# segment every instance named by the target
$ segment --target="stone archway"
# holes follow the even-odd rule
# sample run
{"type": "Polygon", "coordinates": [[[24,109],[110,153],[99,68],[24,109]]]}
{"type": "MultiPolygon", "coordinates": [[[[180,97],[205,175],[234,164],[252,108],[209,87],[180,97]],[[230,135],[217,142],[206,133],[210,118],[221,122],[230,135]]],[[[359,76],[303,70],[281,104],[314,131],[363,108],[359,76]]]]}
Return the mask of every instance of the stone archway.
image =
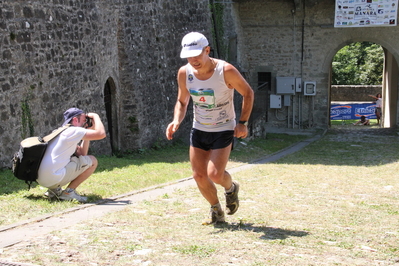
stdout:
{"type": "MultiPolygon", "coordinates": [[[[394,56],[387,48],[380,44],[383,49],[384,53],[383,79],[382,86],[383,106],[381,127],[387,128],[396,127],[398,120],[398,101],[399,89],[398,85],[399,73],[399,69],[398,64],[394,56]]],[[[329,91],[328,120],[330,117],[331,95],[331,86],[332,82],[331,77],[332,70],[330,62],[329,68],[329,74],[328,85],[329,91]]],[[[334,51],[334,55],[329,55],[331,63],[334,56],[344,45],[342,45],[334,51]]]]}

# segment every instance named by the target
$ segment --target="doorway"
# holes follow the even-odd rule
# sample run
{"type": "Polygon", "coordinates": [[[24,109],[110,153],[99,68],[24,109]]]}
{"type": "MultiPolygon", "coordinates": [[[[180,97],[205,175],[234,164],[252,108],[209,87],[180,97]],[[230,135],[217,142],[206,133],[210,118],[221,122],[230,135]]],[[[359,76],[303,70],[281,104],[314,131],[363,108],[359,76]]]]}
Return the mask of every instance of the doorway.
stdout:
{"type": "Polygon", "coordinates": [[[116,95],[116,89],[115,84],[112,78],[108,78],[105,84],[104,89],[104,101],[106,113],[107,123],[107,127],[110,138],[110,142],[112,154],[113,154],[120,149],[119,145],[118,118],[117,112],[116,95]]]}
{"type": "MultiPolygon", "coordinates": [[[[352,117],[343,115],[342,124],[346,124],[346,119],[351,125],[355,118],[359,119],[363,112],[371,117],[375,118],[375,99],[369,95],[375,96],[378,92],[382,94],[382,115],[380,123],[377,127],[391,127],[396,125],[397,116],[398,82],[398,68],[396,60],[388,50],[378,44],[367,42],[356,42],[348,45],[339,50],[335,55],[332,61],[330,75],[329,111],[330,115],[329,126],[336,125],[338,121],[333,121],[340,113],[347,114],[352,113],[352,117]],[[373,112],[371,113],[363,106],[359,107],[362,102],[370,102],[372,107],[373,112]],[[339,101],[343,103],[343,110],[335,109],[334,101],[339,101]],[[371,87],[380,87],[374,89],[371,87]]],[[[378,124],[374,121],[374,125],[378,124]]]]}

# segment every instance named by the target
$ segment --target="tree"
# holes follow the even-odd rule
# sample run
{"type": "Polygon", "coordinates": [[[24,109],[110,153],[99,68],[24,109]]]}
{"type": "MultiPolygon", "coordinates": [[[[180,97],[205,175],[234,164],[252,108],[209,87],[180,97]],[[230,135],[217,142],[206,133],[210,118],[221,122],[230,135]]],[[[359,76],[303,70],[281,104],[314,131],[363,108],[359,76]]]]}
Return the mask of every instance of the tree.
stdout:
{"type": "Polygon", "coordinates": [[[333,59],[332,66],[332,85],[378,85],[382,84],[382,76],[384,57],[382,46],[369,42],[357,42],[348,45],[339,50],[333,59]]]}

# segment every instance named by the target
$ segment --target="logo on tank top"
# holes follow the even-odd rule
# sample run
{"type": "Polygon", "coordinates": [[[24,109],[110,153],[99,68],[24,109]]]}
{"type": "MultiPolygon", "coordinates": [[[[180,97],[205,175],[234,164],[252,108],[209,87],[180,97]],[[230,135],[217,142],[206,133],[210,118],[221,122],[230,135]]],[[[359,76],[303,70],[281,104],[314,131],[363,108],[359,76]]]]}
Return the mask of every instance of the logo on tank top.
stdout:
{"type": "Polygon", "coordinates": [[[193,74],[189,74],[188,76],[188,80],[189,82],[193,82],[193,74]]]}
{"type": "Polygon", "coordinates": [[[218,116],[216,120],[219,121],[229,118],[228,117],[226,110],[222,110],[224,111],[219,112],[219,118],[218,116]]]}

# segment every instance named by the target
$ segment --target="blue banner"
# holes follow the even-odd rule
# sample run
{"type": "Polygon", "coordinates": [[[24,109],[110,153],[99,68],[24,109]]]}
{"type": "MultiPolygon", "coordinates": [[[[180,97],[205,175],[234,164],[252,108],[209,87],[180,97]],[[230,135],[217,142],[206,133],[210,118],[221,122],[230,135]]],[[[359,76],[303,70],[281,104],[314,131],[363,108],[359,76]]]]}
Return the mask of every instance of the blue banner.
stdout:
{"type": "Polygon", "coordinates": [[[332,102],[331,106],[330,111],[330,120],[349,120],[360,119],[361,116],[364,116],[369,119],[376,119],[375,112],[376,103],[349,103],[333,104],[332,102]]]}

